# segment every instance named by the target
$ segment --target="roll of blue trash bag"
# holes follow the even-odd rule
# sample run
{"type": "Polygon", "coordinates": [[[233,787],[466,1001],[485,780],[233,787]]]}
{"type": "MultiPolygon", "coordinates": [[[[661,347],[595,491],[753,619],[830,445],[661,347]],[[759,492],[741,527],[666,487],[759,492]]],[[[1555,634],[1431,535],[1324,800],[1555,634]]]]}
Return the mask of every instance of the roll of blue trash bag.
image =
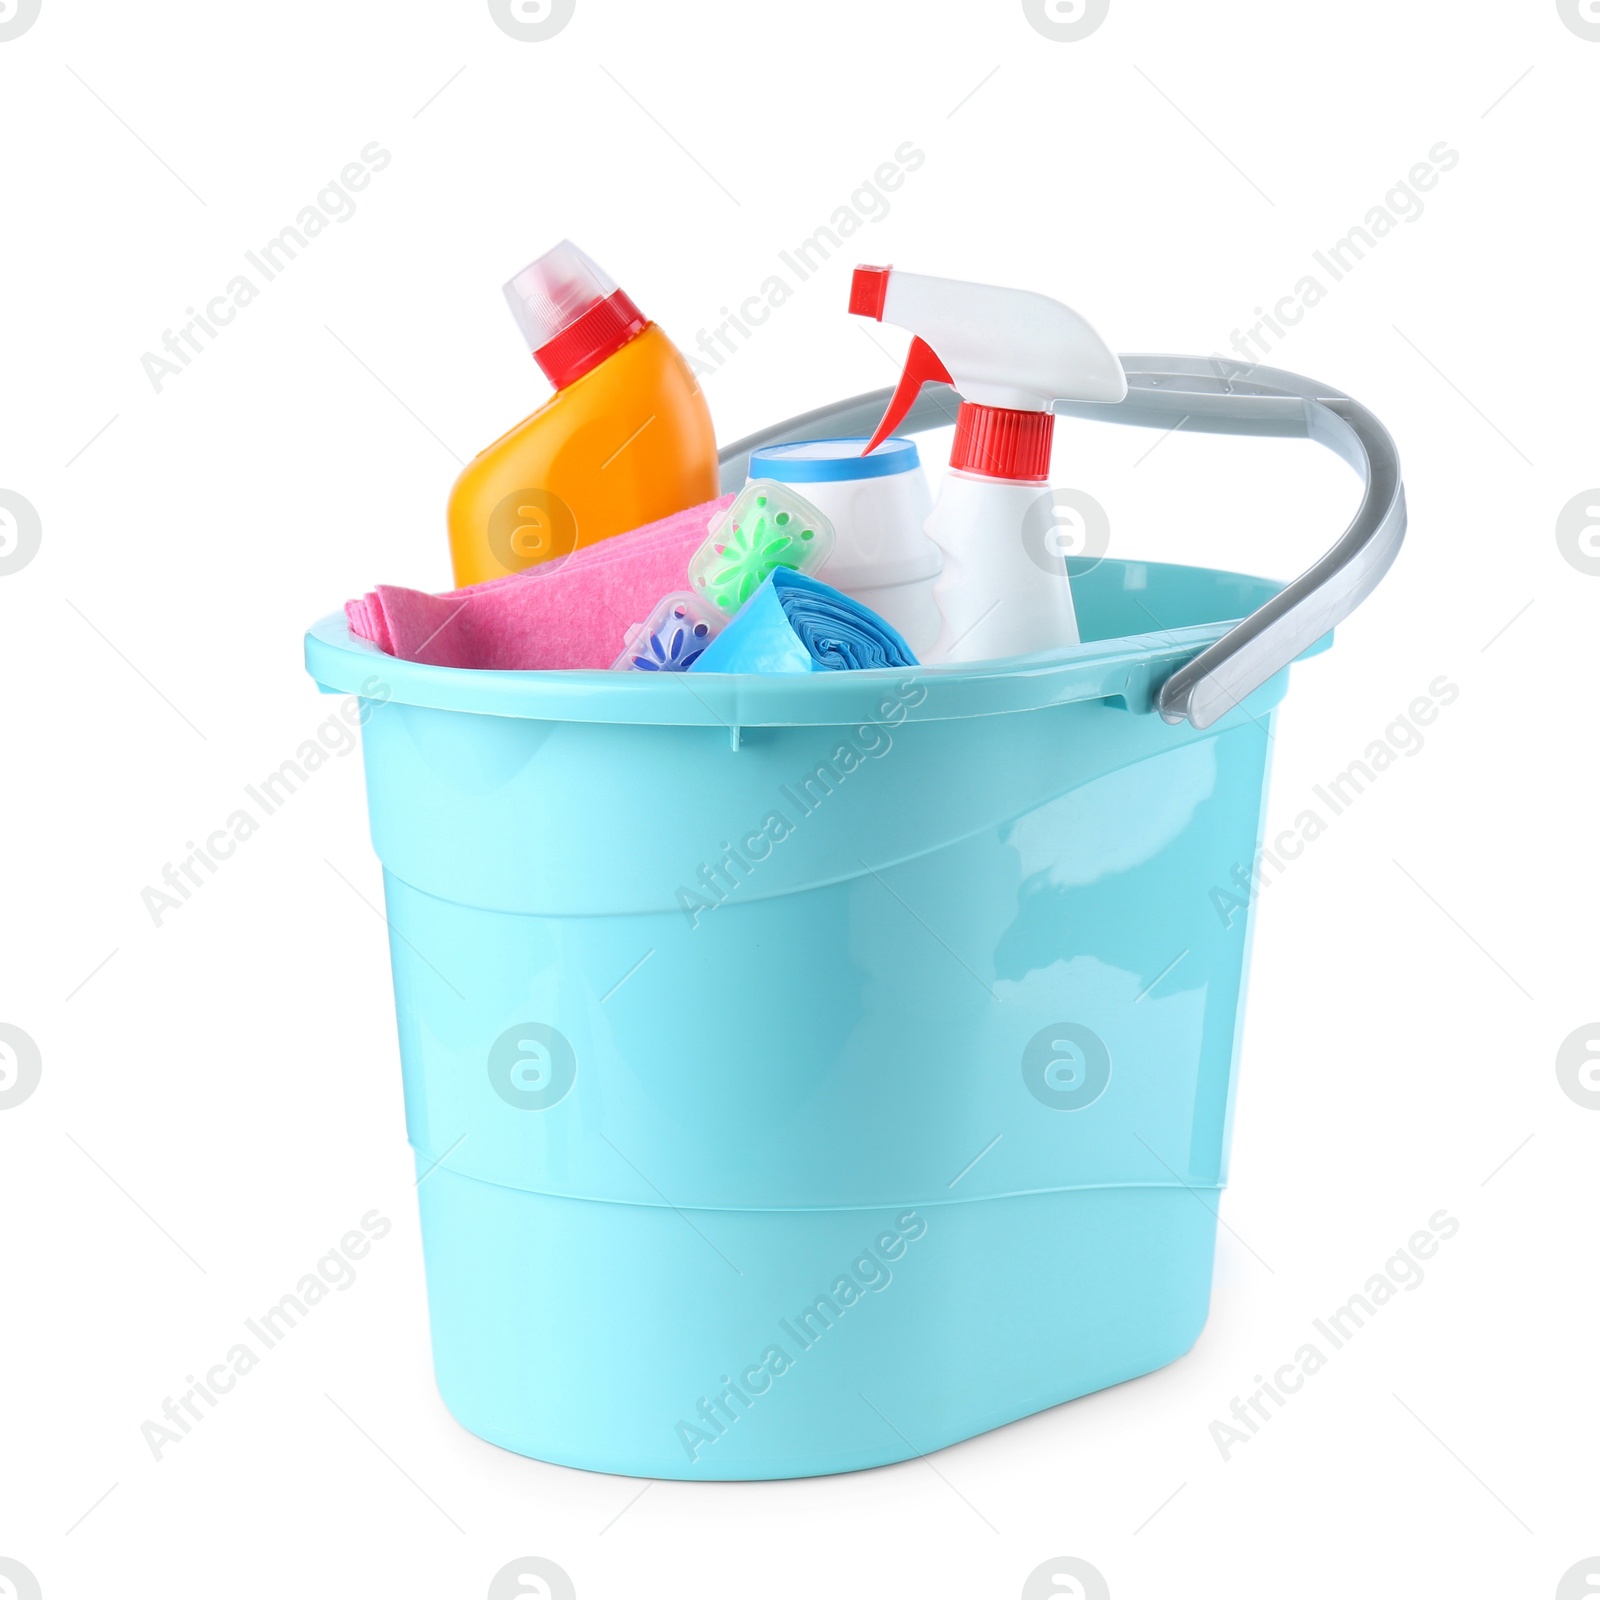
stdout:
{"type": "Polygon", "coordinates": [[[872,610],[827,584],[786,568],[778,568],[767,578],[688,670],[692,672],[779,674],[915,666],[916,658],[900,634],[872,610]]]}

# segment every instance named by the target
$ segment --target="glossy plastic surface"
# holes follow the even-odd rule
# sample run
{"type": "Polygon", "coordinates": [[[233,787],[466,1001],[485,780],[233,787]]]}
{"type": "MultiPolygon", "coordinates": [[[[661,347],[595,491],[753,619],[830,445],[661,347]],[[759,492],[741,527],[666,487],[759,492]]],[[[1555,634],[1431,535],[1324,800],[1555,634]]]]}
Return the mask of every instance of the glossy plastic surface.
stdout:
{"type": "Polygon", "coordinates": [[[1270,738],[1285,671],[1207,730],[1163,722],[1154,704],[1163,677],[1272,592],[1270,583],[1202,570],[1102,561],[1077,581],[1085,645],[1020,662],[775,680],[646,674],[477,674],[386,660],[322,623],[308,641],[308,663],[322,685],[381,698],[363,732],[373,839],[383,861],[409,1136],[416,1154],[438,1385],[453,1414],[482,1437],[544,1460],[651,1477],[762,1478],[838,1471],[903,1459],[1162,1365],[1190,1347],[1206,1316],[1218,1189],[1224,1183],[1252,910],[1235,877],[1257,848],[1270,738]],[[1119,639],[1153,612],[1175,630],[1119,639]],[[728,712],[751,711],[730,739],[728,712]]]}
{"type": "Polygon", "coordinates": [[[452,489],[447,513],[455,583],[464,586],[507,575],[716,497],[718,476],[716,447],[709,412],[694,375],[661,329],[652,324],[468,462],[452,489]]]}

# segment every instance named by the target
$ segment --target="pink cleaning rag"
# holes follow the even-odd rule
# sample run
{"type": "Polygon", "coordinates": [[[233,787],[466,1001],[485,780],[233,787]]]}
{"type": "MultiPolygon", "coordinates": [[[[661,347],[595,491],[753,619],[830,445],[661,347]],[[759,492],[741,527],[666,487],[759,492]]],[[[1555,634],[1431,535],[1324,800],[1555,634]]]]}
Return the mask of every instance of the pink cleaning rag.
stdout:
{"type": "Polygon", "coordinates": [[[395,657],[428,664],[484,670],[606,669],[621,655],[629,626],[643,622],[656,602],[672,591],[687,588],[687,562],[705,538],[710,518],[732,502],[731,494],[575,551],[566,561],[535,566],[528,571],[439,595],[384,585],[345,606],[352,632],[395,657]]]}

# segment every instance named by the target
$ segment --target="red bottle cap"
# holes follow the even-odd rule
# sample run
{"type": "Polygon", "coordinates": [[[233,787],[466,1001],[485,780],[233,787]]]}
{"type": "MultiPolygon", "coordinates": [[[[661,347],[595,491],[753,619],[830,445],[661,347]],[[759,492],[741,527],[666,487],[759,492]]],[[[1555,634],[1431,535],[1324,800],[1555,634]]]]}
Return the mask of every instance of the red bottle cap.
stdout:
{"type": "Polygon", "coordinates": [[[986,476],[1013,481],[1044,481],[1048,478],[1054,418],[1050,411],[1016,410],[963,401],[959,409],[950,467],[986,476]]]}
{"type": "Polygon", "coordinates": [[[558,389],[569,385],[601,362],[650,324],[621,288],[597,302],[551,340],[532,351],[535,359],[551,383],[558,389]]]}

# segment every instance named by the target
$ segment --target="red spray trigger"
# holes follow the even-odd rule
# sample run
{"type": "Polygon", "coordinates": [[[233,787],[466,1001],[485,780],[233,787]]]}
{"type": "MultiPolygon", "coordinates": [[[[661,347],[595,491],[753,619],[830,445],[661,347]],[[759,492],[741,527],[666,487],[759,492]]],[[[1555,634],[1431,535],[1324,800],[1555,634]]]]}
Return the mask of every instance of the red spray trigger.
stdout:
{"type": "Polygon", "coordinates": [[[919,337],[913,337],[904,368],[883,418],[863,451],[863,456],[871,453],[903,420],[925,383],[938,380],[953,385],[952,376],[934,350],[919,337]]]}

